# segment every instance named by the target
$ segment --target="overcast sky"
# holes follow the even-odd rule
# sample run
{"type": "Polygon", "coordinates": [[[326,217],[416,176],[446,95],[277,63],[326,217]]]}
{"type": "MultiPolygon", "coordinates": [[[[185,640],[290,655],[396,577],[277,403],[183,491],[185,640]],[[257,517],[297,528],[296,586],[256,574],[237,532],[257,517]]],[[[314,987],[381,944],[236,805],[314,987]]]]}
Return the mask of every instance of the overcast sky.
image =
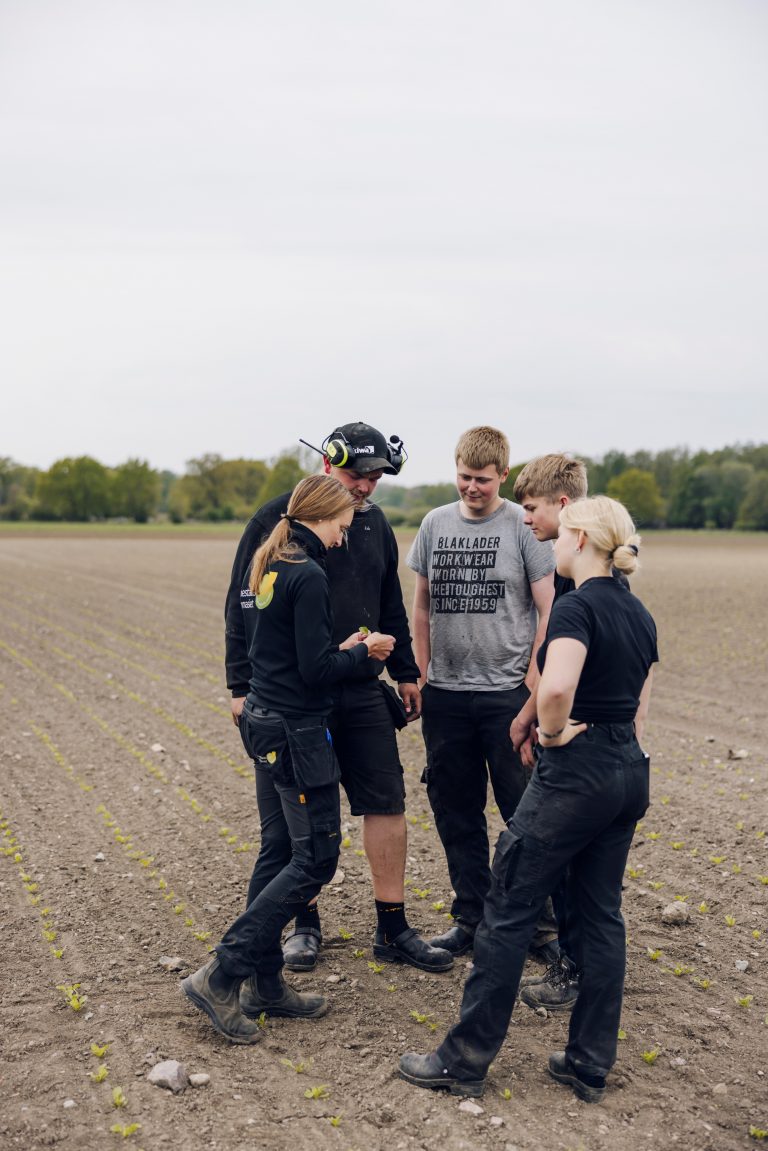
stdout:
{"type": "Polygon", "coordinates": [[[177,471],[201,453],[267,458],[304,437],[316,443],[338,423],[361,418],[403,438],[410,454],[404,483],[451,478],[455,438],[472,423],[494,423],[509,434],[514,462],[553,449],[598,455],[612,448],[712,447],[768,437],[768,64],[768,5],[762,0],[241,0],[0,0],[0,455],[43,468],[62,456],[88,454],[112,466],[134,455],[177,471]]]}

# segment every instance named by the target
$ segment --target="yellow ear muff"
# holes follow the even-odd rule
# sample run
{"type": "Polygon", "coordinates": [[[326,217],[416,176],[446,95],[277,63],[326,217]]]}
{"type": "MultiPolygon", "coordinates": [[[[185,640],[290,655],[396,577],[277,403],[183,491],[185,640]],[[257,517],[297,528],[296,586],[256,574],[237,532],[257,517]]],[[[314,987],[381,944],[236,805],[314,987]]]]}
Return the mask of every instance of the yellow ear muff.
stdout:
{"type": "Polygon", "coordinates": [[[331,439],[326,446],[326,453],[332,465],[336,467],[342,467],[346,466],[349,460],[349,455],[347,447],[343,440],[331,439]]]}

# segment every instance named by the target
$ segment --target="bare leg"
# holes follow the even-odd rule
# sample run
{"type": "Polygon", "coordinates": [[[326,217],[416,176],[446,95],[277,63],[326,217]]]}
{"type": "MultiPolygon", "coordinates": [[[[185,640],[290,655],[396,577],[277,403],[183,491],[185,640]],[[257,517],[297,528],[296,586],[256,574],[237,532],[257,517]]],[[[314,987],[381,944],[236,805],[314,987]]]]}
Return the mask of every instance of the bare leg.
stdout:
{"type": "Polygon", "coordinates": [[[402,902],[404,898],[404,885],[407,839],[405,814],[390,815],[364,815],[363,820],[363,844],[372,875],[374,897],[381,901],[402,902]]]}

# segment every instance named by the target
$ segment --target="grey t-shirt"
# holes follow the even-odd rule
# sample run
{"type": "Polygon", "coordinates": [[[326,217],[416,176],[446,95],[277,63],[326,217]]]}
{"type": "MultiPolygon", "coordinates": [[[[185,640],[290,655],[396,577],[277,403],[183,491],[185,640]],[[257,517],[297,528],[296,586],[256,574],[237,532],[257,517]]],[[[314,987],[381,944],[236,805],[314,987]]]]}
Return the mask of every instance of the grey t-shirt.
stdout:
{"type": "Polygon", "coordinates": [[[437,508],[425,517],[406,559],[408,566],[428,580],[430,595],[430,634],[431,656],[427,679],[435,687],[451,690],[491,691],[518,687],[527,673],[536,626],[536,615],[530,585],[550,574],[555,566],[551,542],[539,542],[523,521],[523,510],[506,499],[499,509],[484,519],[466,519],[461,513],[461,502],[437,508]]]}

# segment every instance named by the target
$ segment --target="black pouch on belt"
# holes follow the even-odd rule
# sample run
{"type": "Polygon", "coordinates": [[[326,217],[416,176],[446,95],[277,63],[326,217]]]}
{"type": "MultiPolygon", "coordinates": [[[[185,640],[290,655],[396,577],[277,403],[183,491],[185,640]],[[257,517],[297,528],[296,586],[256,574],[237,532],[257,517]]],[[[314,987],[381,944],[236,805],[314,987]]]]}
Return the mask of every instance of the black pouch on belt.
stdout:
{"type": "Polygon", "coordinates": [[[340,770],[333,748],[331,736],[323,717],[292,717],[289,721],[284,720],[286,735],[296,781],[300,789],[304,791],[327,786],[338,782],[340,778],[340,770]]]}
{"type": "Polygon", "coordinates": [[[404,704],[392,686],[380,679],[378,682],[383,693],[394,724],[397,729],[401,730],[406,727],[408,720],[404,704]]]}

